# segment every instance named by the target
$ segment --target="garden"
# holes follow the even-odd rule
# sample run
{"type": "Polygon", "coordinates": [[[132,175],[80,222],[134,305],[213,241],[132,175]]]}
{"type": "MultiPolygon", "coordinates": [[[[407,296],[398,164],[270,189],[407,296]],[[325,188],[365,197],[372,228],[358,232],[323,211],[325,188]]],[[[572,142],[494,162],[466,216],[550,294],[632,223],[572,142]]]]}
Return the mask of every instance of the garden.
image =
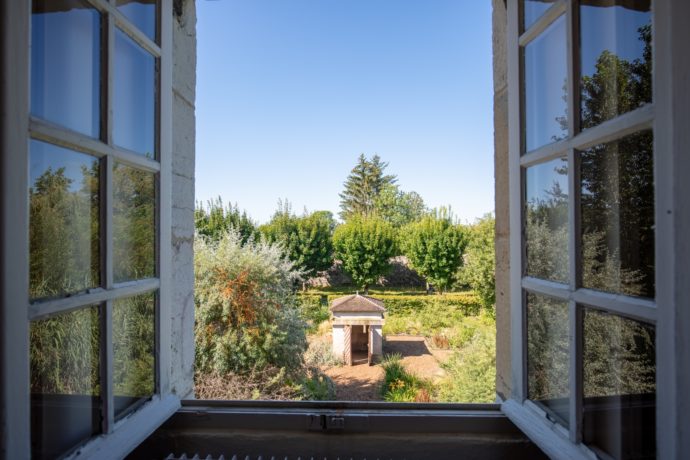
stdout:
{"type": "Polygon", "coordinates": [[[196,359],[195,396],[210,399],[372,400],[399,402],[492,402],[495,397],[495,351],[493,218],[490,214],[472,224],[458,224],[449,209],[427,209],[418,193],[401,191],[394,176],[384,174],[387,165],[376,156],[369,160],[362,155],[345,183],[341,199],[340,221],[326,210],[296,215],[288,202],[280,202],[271,222],[258,226],[236,205],[224,205],[220,199],[197,207],[195,248],[196,359]],[[347,366],[332,352],[330,304],[334,299],[359,292],[385,302],[383,360],[371,366],[347,366]]]}

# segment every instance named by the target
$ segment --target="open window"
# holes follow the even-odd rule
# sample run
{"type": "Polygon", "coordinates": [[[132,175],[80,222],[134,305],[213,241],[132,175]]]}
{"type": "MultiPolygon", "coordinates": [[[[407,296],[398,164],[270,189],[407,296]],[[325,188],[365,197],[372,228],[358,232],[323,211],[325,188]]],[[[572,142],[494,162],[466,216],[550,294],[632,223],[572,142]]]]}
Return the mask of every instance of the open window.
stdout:
{"type": "Polygon", "coordinates": [[[53,458],[71,453],[118,457],[125,454],[179,407],[179,401],[169,395],[170,162],[171,2],[152,0],[36,0],[5,5],[3,26],[11,39],[5,45],[3,74],[9,77],[3,102],[17,124],[14,130],[4,124],[3,195],[14,202],[3,210],[3,339],[3,401],[11,401],[4,417],[8,452],[31,452],[32,458],[53,458]]]}
{"type": "Polygon", "coordinates": [[[666,138],[667,106],[658,104],[659,89],[671,79],[669,68],[661,70],[664,57],[659,56],[668,9],[661,1],[560,1],[524,0],[508,2],[508,79],[509,107],[512,396],[503,405],[505,413],[550,455],[578,458],[595,454],[604,458],[655,458],[663,448],[657,425],[670,408],[659,406],[658,386],[675,385],[658,377],[657,364],[664,365],[678,350],[662,345],[656,324],[677,306],[658,301],[674,288],[663,275],[670,260],[660,255],[669,251],[664,213],[670,214],[674,202],[665,189],[669,164],[675,155],[666,138]]]}

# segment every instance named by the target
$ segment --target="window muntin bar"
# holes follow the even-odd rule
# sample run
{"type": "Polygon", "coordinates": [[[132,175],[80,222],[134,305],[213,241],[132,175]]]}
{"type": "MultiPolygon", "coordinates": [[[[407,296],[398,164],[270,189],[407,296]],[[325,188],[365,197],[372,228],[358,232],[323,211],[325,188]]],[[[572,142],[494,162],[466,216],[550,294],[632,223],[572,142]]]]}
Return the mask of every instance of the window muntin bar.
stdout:
{"type": "Polygon", "coordinates": [[[522,0],[522,26],[521,30],[526,30],[536,22],[552,5],[559,0],[522,0]]]}
{"type": "Polygon", "coordinates": [[[158,0],[116,0],[117,7],[127,19],[152,40],[156,42],[156,18],[158,6],[158,0]]]}

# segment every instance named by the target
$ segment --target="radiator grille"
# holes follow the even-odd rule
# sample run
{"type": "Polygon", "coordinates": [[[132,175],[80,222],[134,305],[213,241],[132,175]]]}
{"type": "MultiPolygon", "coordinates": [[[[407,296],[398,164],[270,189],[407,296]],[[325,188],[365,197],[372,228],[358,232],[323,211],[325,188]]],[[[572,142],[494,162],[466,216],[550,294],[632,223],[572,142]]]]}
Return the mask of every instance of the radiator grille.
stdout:
{"type": "MultiPolygon", "coordinates": [[[[305,457],[299,456],[295,457],[283,456],[285,457],[267,456],[253,456],[245,455],[245,456],[234,454],[230,456],[221,455],[218,457],[214,457],[210,455],[202,457],[197,454],[190,456],[184,454],[177,456],[172,453],[166,457],[165,460],[328,460],[328,457],[313,457],[315,456],[305,457]]],[[[343,457],[330,457],[331,460],[367,460],[367,458],[343,457]]],[[[379,458],[372,458],[369,460],[382,460],[379,458]]],[[[393,459],[385,459],[389,460],[393,459]]]]}

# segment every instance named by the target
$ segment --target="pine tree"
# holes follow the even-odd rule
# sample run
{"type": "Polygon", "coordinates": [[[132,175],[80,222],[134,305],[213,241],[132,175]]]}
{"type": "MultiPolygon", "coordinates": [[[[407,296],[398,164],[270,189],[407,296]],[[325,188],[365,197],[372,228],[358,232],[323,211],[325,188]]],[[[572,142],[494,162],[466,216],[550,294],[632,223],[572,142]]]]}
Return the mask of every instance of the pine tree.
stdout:
{"type": "Polygon", "coordinates": [[[357,165],[351,170],[350,174],[344,184],[345,190],[339,195],[341,199],[341,209],[340,216],[344,221],[356,215],[365,216],[370,216],[375,211],[375,201],[381,191],[386,184],[394,184],[396,181],[396,176],[392,175],[384,175],[384,171],[388,165],[387,161],[383,163],[378,155],[374,155],[372,159],[368,160],[364,154],[360,154],[357,165]]]}

